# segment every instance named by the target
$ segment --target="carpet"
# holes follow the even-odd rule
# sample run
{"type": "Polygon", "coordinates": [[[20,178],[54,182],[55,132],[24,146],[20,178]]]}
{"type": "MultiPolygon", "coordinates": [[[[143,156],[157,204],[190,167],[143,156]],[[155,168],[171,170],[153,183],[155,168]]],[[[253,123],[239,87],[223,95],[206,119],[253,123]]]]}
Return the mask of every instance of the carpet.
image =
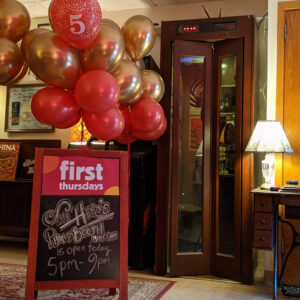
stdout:
{"type": "MultiPolygon", "coordinates": [[[[0,264],[0,300],[21,300],[25,299],[24,294],[25,294],[26,278],[26,266],[22,265],[0,264]]],[[[128,294],[128,299],[133,300],[159,300],[175,283],[174,281],[150,279],[134,277],[129,277],[128,294]]],[[[117,290],[117,294],[113,296],[106,296],[108,293],[108,289],[83,289],[79,290],[56,290],[38,291],[38,300],[56,300],[79,299],[87,299],[91,300],[93,299],[118,300],[118,288],[117,290]]]]}

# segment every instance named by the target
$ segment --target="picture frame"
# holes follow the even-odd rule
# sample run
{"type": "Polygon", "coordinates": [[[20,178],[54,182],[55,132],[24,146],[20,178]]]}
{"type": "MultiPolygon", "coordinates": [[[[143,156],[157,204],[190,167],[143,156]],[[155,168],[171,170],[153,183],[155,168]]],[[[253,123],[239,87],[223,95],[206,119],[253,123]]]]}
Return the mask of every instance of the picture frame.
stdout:
{"type": "Polygon", "coordinates": [[[54,127],[50,125],[44,124],[40,122],[36,119],[32,113],[31,108],[31,102],[32,98],[36,92],[42,88],[48,86],[45,84],[25,84],[21,85],[17,85],[13,86],[7,88],[6,104],[5,123],[4,131],[7,132],[25,133],[44,132],[54,132],[54,127]]]}
{"type": "Polygon", "coordinates": [[[50,23],[41,23],[36,26],[39,28],[43,28],[48,29],[52,31],[52,28],[50,23]]]}

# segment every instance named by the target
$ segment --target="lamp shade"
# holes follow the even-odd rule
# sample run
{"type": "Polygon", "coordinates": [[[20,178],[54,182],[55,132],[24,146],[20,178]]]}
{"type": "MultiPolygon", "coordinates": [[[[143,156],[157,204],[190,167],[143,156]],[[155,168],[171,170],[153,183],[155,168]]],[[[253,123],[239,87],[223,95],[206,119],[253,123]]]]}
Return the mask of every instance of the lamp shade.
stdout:
{"type": "Polygon", "coordinates": [[[253,132],[245,150],[247,152],[251,152],[274,153],[293,153],[293,150],[279,121],[268,120],[266,121],[259,121],[257,122],[253,132]]]}

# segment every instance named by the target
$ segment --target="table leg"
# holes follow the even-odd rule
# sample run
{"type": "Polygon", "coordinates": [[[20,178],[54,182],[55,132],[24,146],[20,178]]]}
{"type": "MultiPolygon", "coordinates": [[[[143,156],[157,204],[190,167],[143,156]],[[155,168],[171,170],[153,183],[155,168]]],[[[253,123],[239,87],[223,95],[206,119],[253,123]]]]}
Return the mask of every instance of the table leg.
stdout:
{"type": "Polygon", "coordinates": [[[273,299],[276,300],[277,298],[278,280],[278,204],[275,204],[274,211],[274,252],[274,274],[273,299]]]}

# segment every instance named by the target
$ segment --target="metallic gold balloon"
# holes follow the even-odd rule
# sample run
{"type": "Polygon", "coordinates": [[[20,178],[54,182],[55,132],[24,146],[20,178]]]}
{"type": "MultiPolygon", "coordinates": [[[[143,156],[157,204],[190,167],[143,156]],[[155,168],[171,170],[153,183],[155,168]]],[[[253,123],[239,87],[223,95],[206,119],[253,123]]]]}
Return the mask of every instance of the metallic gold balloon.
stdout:
{"type": "Polygon", "coordinates": [[[120,92],[119,103],[126,105],[131,105],[138,101],[140,97],[142,89],[142,74],[139,68],[135,64],[135,63],[127,59],[123,59],[114,69],[111,73],[114,76],[118,83],[120,88],[120,92]]]}
{"type": "Polygon", "coordinates": [[[28,47],[28,64],[33,73],[43,81],[51,85],[67,89],[73,89],[80,75],[80,60],[79,51],[68,44],[59,37],[55,32],[49,31],[45,31],[38,34],[34,35],[28,47]]]}
{"type": "Polygon", "coordinates": [[[143,71],[144,69],[145,71],[145,64],[143,59],[139,59],[141,60],[135,61],[135,63],[139,69],[143,71]]]}
{"type": "Polygon", "coordinates": [[[24,35],[26,34],[30,27],[30,17],[28,12],[24,5],[19,2],[15,0],[0,0],[0,37],[4,37],[9,39],[16,43],[21,40],[24,35]]]}
{"type": "Polygon", "coordinates": [[[123,59],[132,60],[128,52],[125,50],[124,52],[123,59]]]}
{"type": "Polygon", "coordinates": [[[2,84],[11,80],[15,78],[19,73],[20,72],[23,65],[23,59],[22,54],[20,50],[15,43],[10,40],[6,38],[0,38],[0,84],[2,84]]]}
{"type": "Polygon", "coordinates": [[[125,47],[132,59],[132,60],[137,61],[143,58],[151,50],[154,45],[156,38],[156,33],[155,28],[151,20],[144,16],[140,15],[136,15],[128,19],[125,23],[122,28],[123,33],[125,42],[125,47]]]}
{"type": "Polygon", "coordinates": [[[101,24],[101,28],[96,39],[93,41],[91,46],[81,52],[81,60],[83,67],[84,71],[99,70],[109,71],[113,69],[114,66],[120,62],[123,57],[125,48],[124,43],[122,32],[118,25],[114,22],[108,19],[104,19],[101,24]]]}
{"type": "Polygon", "coordinates": [[[145,70],[142,72],[143,76],[143,82],[142,97],[146,96],[146,95],[151,97],[151,98],[157,102],[158,102],[162,99],[165,89],[165,87],[164,82],[162,78],[157,72],[150,70],[145,70]]]}
{"type": "Polygon", "coordinates": [[[4,83],[3,85],[8,86],[12,86],[20,82],[26,75],[28,71],[28,66],[26,62],[24,60],[24,63],[19,73],[16,77],[9,81],[4,83]]]}
{"type": "Polygon", "coordinates": [[[24,58],[27,62],[28,58],[29,52],[28,54],[29,45],[35,35],[40,33],[42,32],[49,31],[48,29],[42,28],[38,28],[36,29],[35,29],[28,31],[22,40],[21,46],[21,50],[24,58]]]}

